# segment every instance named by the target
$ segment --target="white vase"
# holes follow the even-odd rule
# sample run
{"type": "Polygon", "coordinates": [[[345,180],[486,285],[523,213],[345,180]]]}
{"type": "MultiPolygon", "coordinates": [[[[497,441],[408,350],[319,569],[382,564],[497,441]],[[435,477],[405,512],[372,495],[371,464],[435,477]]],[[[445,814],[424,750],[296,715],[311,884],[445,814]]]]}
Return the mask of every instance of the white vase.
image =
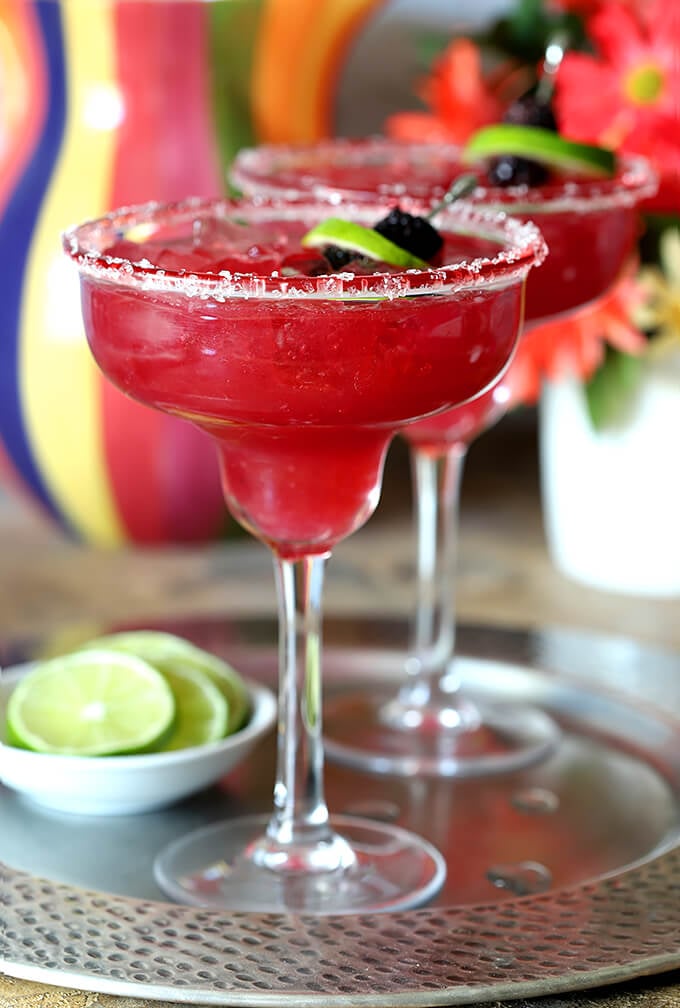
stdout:
{"type": "Polygon", "coordinates": [[[539,433],[542,499],[546,538],[551,559],[560,572],[578,581],[600,589],[637,595],[663,597],[680,597],[680,351],[655,362],[645,361],[643,378],[623,422],[618,426],[596,431],[588,415],[582,381],[570,376],[544,384],[539,409],[539,433]]]}

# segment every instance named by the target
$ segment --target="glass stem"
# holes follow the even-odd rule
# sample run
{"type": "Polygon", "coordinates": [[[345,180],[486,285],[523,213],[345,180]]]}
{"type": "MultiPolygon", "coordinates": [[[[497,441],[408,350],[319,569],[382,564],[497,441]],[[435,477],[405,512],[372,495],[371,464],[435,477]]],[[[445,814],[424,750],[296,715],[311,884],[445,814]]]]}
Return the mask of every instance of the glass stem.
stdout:
{"type": "Polygon", "coordinates": [[[452,727],[462,727],[472,714],[458,700],[459,679],[452,661],[455,649],[456,620],[455,611],[455,585],[457,572],[461,478],[467,451],[466,443],[456,441],[437,454],[415,447],[410,450],[415,494],[417,557],[416,562],[416,602],[409,656],[407,660],[407,678],[400,692],[399,704],[408,723],[408,711],[421,717],[410,719],[414,725],[425,719],[428,709],[436,721],[447,723],[452,727]],[[450,717],[442,716],[444,709],[450,709],[450,717]]]}
{"type": "Polygon", "coordinates": [[[326,556],[313,556],[291,561],[274,556],[274,564],[279,612],[279,719],[277,762],[274,792],[274,809],[265,835],[248,854],[257,862],[275,870],[292,871],[331,871],[354,864],[355,858],[348,844],[332,830],[324,796],[323,775],[321,656],[322,624],[322,594],[326,556]]]}

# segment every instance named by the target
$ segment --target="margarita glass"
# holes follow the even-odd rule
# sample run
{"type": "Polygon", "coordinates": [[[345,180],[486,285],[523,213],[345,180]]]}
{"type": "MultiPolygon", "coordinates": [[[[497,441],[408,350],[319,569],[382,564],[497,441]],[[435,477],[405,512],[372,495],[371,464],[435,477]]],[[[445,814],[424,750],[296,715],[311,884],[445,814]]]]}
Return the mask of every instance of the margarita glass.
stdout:
{"type": "MultiPolygon", "coordinates": [[[[328,755],[358,767],[386,773],[468,776],[515,770],[549,755],[560,736],[556,724],[542,711],[497,697],[474,700],[461,682],[455,657],[455,615],[454,592],[461,474],[469,444],[503,415],[511,398],[512,368],[494,386],[475,399],[436,416],[411,424],[401,432],[409,444],[415,492],[417,552],[416,563],[416,602],[404,678],[399,690],[375,683],[350,688],[328,704],[325,716],[328,755]]],[[[562,178],[539,186],[490,187],[482,170],[476,170],[478,186],[466,199],[539,223],[550,253],[541,267],[530,274],[526,291],[525,325],[535,325],[574,311],[604,293],[619,277],[638,235],[637,203],[655,192],[656,182],[650,167],[642,159],[622,159],[613,179],[562,178]]],[[[359,140],[337,139],[311,145],[270,146],[241,150],[234,163],[231,180],[242,191],[294,198],[305,192],[330,202],[384,198],[400,204],[406,195],[437,203],[462,171],[459,148],[452,145],[400,142],[377,136],[359,140]]]]}
{"type": "MultiPolygon", "coordinates": [[[[541,261],[546,249],[537,228],[466,206],[442,212],[436,221],[446,240],[444,266],[438,269],[400,271],[383,264],[366,264],[352,272],[318,275],[318,258],[309,276],[300,236],[329,215],[327,202],[192,202],[132,208],[86,224],[64,236],[64,248],[79,267],[85,328],[92,352],[102,370],[120,389],[148,405],[190,420],[211,435],[218,451],[226,503],[238,520],[273,551],[280,619],[278,757],[272,816],[235,818],[181,838],[159,855],[155,874],[163,890],[179,901],[253,911],[360,912],[411,907],[434,895],[446,874],[441,855],[427,841],[395,826],[349,817],[330,819],[324,798],[321,710],[321,594],[325,561],[335,544],[362,524],[377,505],[384,457],[393,434],[406,423],[470,398],[491,384],[508,364],[520,327],[524,283],[531,266],[541,261]]],[[[385,204],[342,207],[336,212],[368,227],[384,215],[385,204]]]]}

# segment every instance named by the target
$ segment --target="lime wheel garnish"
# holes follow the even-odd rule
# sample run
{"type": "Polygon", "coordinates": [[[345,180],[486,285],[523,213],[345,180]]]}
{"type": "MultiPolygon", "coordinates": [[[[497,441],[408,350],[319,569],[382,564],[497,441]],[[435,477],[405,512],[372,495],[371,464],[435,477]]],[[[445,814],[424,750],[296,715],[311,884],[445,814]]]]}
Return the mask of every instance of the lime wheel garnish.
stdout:
{"type": "Polygon", "coordinates": [[[395,267],[405,269],[429,269],[429,263],[386,238],[377,231],[354,222],[332,217],[321,222],[304,235],[301,240],[302,247],[323,250],[329,247],[339,248],[347,252],[395,267]]]}
{"type": "Polygon", "coordinates": [[[614,152],[606,148],[569,140],[550,130],[539,127],[509,124],[499,124],[483,128],[474,134],[462,151],[461,156],[463,163],[470,165],[487,159],[506,155],[520,157],[544,165],[549,168],[593,178],[605,178],[613,176],[616,171],[616,156],[614,152]]]}

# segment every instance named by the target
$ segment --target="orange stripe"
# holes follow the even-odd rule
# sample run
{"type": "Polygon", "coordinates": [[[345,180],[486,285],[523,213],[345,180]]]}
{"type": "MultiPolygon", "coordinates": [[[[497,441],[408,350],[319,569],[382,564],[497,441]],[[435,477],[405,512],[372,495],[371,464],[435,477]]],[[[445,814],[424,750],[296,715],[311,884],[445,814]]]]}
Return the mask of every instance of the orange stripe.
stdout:
{"type": "Polygon", "coordinates": [[[300,104],[306,119],[303,127],[306,134],[305,139],[312,140],[327,137],[333,132],[332,121],[336,90],[344,59],[352,41],[370,15],[385,0],[340,0],[323,7],[324,18],[320,20],[317,30],[317,41],[307,54],[307,73],[314,83],[311,88],[309,102],[300,104]]]}
{"type": "Polygon", "coordinates": [[[251,91],[252,111],[258,141],[271,143],[310,142],[332,134],[332,111],[334,94],[343,58],[350,43],[364,21],[384,0],[325,0],[324,4],[316,0],[266,0],[255,45],[251,91]]]}
{"type": "Polygon", "coordinates": [[[0,0],[0,212],[22,170],[43,124],[46,110],[46,80],[34,10],[23,0],[0,0]]]}

